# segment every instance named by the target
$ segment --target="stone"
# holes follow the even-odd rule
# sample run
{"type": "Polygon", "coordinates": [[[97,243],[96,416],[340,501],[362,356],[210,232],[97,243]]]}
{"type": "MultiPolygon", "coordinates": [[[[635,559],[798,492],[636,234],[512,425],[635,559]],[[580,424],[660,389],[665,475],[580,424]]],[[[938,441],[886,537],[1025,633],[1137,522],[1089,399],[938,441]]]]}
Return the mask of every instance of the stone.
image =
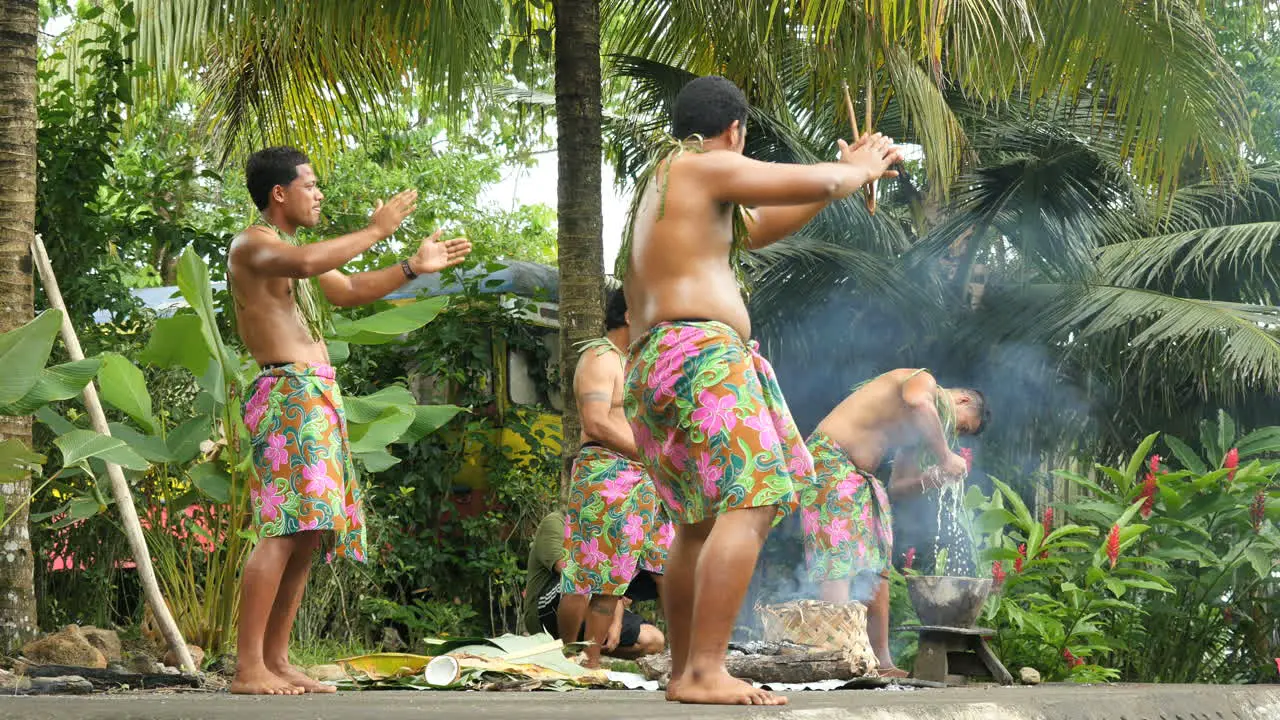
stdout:
{"type": "Polygon", "coordinates": [[[101,629],[91,626],[86,626],[81,629],[87,640],[105,656],[108,662],[119,662],[122,658],[122,647],[120,638],[114,630],[101,629]]]}
{"type": "Polygon", "coordinates": [[[21,686],[23,678],[15,673],[0,669],[0,691],[11,691],[17,689],[21,686]]]}
{"type": "Polygon", "coordinates": [[[384,627],[383,632],[381,645],[383,652],[398,652],[405,649],[407,646],[396,629],[392,627],[384,627]]]}
{"type": "Polygon", "coordinates": [[[235,654],[231,652],[227,652],[217,659],[210,671],[216,673],[228,678],[234,678],[238,662],[235,654]]]}
{"type": "Polygon", "coordinates": [[[135,652],[129,654],[125,664],[129,671],[140,674],[152,674],[160,672],[160,665],[155,658],[143,652],[135,652]]]}
{"type": "MultiPolygon", "coordinates": [[[[204,656],[204,651],[198,646],[187,644],[187,648],[192,660],[195,665],[197,670],[203,666],[204,656]]],[[[164,665],[174,667],[181,667],[181,662],[176,652],[169,650],[165,655],[163,661],[164,665]]]]}
{"type": "Polygon", "coordinates": [[[1041,675],[1036,669],[1029,667],[1022,667],[1019,671],[1019,678],[1021,683],[1025,685],[1036,685],[1041,683],[1041,675]]]}
{"type": "Polygon", "coordinates": [[[348,679],[347,673],[339,665],[333,664],[324,664],[322,665],[316,665],[306,669],[307,676],[317,681],[324,682],[340,681],[348,679]]]}
{"type": "Polygon", "coordinates": [[[22,649],[22,655],[33,664],[50,665],[59,665],[105,669],[107,665],[107,659],[102,652],[91,644],[79,627],[70,625],[57,632],[27,643],[22,649]]]}
{"type": "Polygon", "coordinates": [[[93,684],[81,676],[61,676],[46,678],[42,677],[30,678],[30,694],[85,694],[92,693],[94,689],[93,684]]]}

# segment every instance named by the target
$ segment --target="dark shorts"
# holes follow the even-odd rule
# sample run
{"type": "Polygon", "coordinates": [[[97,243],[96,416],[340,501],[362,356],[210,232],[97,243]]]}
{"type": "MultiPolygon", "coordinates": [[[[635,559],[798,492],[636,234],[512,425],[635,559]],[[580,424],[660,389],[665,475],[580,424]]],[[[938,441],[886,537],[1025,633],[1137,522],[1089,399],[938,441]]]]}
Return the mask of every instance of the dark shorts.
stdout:
{"type": "MultiPolygon", "coordinates": [[[[560,593],[545,592],[539,596],[539,620],[544,630],[559,640],[557,615],[560,593]]],[[[640,570],[633,580],[624,596],[635,602],[658,599],[657,587],[650,572],[640,570]]],[[[619,647],[633,646],[638,642],[642,626],[652,624],[629,610],[624,610],[619,641],[619,647]]],[[[585,631],[585,624],[579,634],[578,641],[582,642],[585,631]]],[[[554,581],[554,587],[558,589],[560,581],[557,577],[554,581]]]]}

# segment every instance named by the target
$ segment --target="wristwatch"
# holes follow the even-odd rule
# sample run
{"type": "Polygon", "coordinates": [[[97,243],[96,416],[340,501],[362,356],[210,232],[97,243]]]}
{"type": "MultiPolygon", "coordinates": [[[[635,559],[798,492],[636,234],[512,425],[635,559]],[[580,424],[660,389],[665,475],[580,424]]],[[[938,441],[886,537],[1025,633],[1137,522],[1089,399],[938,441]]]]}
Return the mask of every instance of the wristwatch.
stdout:
{"type": "Polygon", "coordinates": [[[400,266],[406,277],[410,280],[415,279],[419,275],[412,270],[408,259],[404,259],[400,261],[400,266]]]}

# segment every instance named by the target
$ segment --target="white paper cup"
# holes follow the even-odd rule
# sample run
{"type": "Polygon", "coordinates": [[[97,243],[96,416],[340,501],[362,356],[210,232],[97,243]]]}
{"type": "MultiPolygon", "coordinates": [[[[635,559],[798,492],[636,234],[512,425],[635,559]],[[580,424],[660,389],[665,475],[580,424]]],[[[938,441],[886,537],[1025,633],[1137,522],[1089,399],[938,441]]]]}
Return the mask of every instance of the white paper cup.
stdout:
{"type": "Polygon", "coordinates": [[[460,675],[460,666],[456,659],[447,655],[434,657],[424,668],[424,680],[430,685],[440,687],[452,685],[457,681],[460,675]]]}

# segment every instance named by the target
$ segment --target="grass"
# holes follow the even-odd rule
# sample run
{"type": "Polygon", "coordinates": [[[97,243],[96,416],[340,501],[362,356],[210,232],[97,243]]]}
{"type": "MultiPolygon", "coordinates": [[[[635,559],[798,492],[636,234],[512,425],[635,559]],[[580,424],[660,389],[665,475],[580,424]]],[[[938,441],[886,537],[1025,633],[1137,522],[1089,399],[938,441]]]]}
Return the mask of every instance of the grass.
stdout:
{"type": "Polygon", "coordinates": [[[331,664],[339,659],[377,652],[377,650],[354,642],[344,642],[333,640],[319,640],[314,642],[292,645],[290,652],[290,658],[293,663],[301,667],[309,667],[314,665],[331,664]]]}

